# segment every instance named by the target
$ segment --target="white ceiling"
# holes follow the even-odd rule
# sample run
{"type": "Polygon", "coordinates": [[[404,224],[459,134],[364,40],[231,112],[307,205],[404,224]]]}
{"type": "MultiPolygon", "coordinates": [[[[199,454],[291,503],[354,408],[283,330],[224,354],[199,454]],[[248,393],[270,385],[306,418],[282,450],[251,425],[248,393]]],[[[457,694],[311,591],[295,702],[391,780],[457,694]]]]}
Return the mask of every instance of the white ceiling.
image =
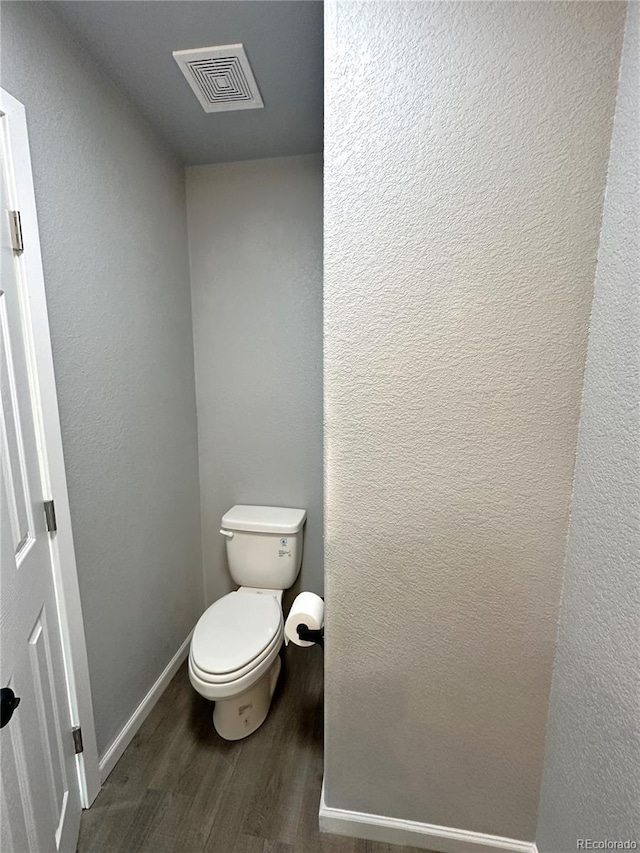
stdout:
{"type": "Polygon", "coordinates": [[[49,4],[106,73],[166,141],[182,162],[189,165],[309,153],[322,151],[323,101],[323,7],[317,0],[136,0],[57,0],[49,4]],[[171,51],[240,42],[244,44],[265,104],[264,109],[205,114],[173,58],[171,51]]]}

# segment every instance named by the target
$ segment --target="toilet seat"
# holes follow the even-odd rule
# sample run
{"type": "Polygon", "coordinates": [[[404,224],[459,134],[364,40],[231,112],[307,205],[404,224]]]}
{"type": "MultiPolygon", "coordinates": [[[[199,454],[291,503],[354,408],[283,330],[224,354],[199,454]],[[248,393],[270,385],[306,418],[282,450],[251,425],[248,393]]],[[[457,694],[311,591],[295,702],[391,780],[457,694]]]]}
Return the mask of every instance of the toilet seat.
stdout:
{"type": "Polygon", "coordinates": [[[199,666],[191,649],[189,656],[189,662],[193,671],[201,680],[210,684],[228,684],[237,680],[258,667],[272,652],[275,646],[279,648],[283,641],[284,636],[282,621],[281,624],[281,629],[277,631],[269,645],[255,658],[239,669],[230,673],[212,673],[205,670],[199,666]]]}
{"type": "Polygon", "coordinates": [[[282,643],[282,635],[280,635],[279,641],[275,643],[267,656],[252,669],[245,674],[226,683],[212,683],[211,681],[202,679],[194,669],[192,658],[189,656],[188,668],[190,681],[196,691],[205,698],[215,701],[232,698],[237,699],[248,691],[265,676],[277,659],[282,643]]]}
{"type": "Polygon", "coordinates": [[[224,596],[208,608],[197,623],[191,643],[190,662],[195,673],[202,680],[212,684],[227,684],[250,672],[272,654],[274,647],[282,642],[283,628],[283,617],[280,603],[274,596],[257,593],[250,594],[233,592],[224,596]]]}

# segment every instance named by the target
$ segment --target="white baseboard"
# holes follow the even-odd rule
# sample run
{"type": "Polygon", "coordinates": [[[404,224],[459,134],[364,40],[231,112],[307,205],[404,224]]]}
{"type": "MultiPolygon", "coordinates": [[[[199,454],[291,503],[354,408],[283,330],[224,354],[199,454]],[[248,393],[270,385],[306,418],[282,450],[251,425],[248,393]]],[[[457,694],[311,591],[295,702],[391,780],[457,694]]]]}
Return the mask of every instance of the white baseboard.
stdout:
{"type": "Polygon", "coordinates": [[[323,781],[319,814],[319,823],[321,832],[371,840],[388,844],[402,845],[444,853],[488,853],[495,850],[510,851],[514,853],[538,853],[535,843],[470,831],[354,811],[348,811],[327,806],[325,802],[323,781]]]}
{"type": "Polygon", "coordinates": [[[109,746],[99,761],[99,771],[101,784],[105,781],[129,744],[188,654],[192,631],[183,642],[175,654],[124,726],[109,746]]]}

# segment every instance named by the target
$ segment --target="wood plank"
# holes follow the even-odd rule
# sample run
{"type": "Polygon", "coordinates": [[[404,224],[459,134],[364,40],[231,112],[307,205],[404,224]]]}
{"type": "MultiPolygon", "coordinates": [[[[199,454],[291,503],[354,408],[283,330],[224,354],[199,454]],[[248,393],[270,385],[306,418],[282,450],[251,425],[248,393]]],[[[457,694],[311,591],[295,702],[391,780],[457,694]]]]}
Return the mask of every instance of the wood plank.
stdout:
{"type": "Polygon", "coordinates": [[[323,658],[320,648],[302,649],[291,645],[285,650],[283,673],[268,718],[257,732],[242,741],[226,742],[217,735],[212,724],[213,704],[199,696],[189,683],[186,663],[182,666],[119,761],[91,809],[83,813],[77,853],[420,853],[414,849],[318,833],[318,812],[323,769],[323,658]]]}

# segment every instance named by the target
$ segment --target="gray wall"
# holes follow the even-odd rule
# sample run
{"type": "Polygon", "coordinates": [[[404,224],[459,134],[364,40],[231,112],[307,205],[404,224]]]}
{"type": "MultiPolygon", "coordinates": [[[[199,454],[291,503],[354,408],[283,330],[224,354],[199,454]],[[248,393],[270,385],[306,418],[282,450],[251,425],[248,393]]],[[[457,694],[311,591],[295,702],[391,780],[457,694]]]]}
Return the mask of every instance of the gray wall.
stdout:
{"type": "Polygon", "coordinates": [[[640,398],[640,149],[640,103],[638,99],[640,24],[640,6],[630,3],[610,160],[589,341],[557,655],[549,713],[545,767],[536,844],[542,853],[562,853],[576,849],[576,838],[640,841],[640,415],[638,405],[640,398]]]}
{"type": "Polygon", "coordinates": [[[306,156],[187,168],[187,192],[196,367],[204,566],[208,602],[233,588],[226,566],[224,543],[219,533],[221,515],[235,503],[298,506],[308,510],[302,571],[296,587],[323,592],[322,493],[322,163],[319,154],[306,156]]]}
{"type": "Polygon", "coordinates": [[[99,749],[102,754],[191,630],[202,605],[197,449],[190,298],[183,173],[109,83],[100,76],[42,3],[3,3],[1,85],[26,106],[30,138],[59,401],[99,749]]]}
{"type": "Polygon", "coordinates": [[[328,806],[526,839],[534,838],[588,326],[625,10],[619,3],[388,3],[327,0],[325,139],[325,555],[327,595],[325,792],[328,806]]]}

